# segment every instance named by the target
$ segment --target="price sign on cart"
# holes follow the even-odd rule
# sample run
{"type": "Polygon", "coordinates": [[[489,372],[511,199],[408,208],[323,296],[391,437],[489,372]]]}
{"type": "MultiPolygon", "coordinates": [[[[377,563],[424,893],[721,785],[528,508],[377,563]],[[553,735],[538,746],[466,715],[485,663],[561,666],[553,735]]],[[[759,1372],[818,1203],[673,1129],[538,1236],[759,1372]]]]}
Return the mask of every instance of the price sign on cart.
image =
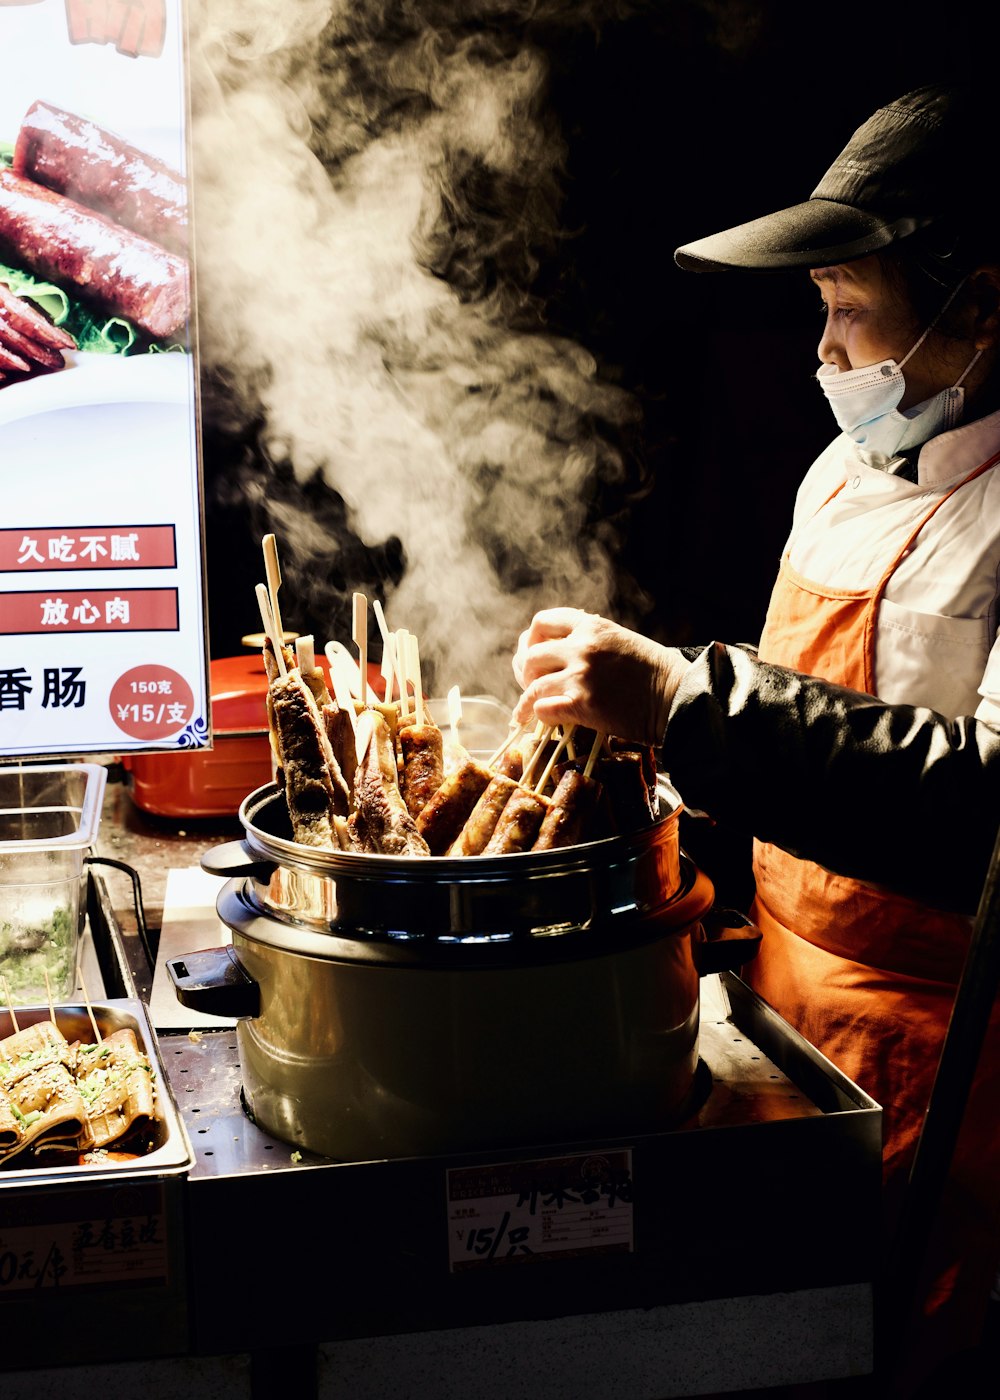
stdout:
{"type": "Polygon", "coordinates": [[[633,1252],[634,1246],[631,1150],[622,1150],[451,1169],[447,1173],[449,1265],[451,1272],[544,1259],[577,1257],[583,1254],[633,1252]]]}
{"type": "Polygon", "coordinates": [[[6,757],[197,749],[211,744],[195,320],[189,211],[185,0],[0,0],[0,52],[6,60],[0,90],[0,473],[3,507],[0,523],[0,750],[6,757]]]}

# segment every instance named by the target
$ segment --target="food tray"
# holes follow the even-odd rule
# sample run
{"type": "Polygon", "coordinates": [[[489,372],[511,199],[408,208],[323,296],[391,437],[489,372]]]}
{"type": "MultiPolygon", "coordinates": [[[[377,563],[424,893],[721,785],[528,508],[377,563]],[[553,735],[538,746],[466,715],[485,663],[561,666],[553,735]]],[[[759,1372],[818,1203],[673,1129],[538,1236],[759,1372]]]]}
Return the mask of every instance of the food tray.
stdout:
{"type": "MultiPolygon", "coordinates": [[[[34,1162],[26,1164],[21,1155],[11,1158],[8,1166],[0,1165],[0,1189],[85,1180],[94,1183],[100,1180],[175,1175],[186,1173],[194,1162],[192,1149],[168,1082],[145,1007],[139,1000],[108,1000],[94,1004],[92,1010],[102,1037],[124,1028],[131,1029],[153,1068],[155,1079],[157,1117],[152,1131],[153,1145],[151,1152],[126,1163],[45,1165],[34,1162]]],[[[93,1042],[94,1035],[86,1005],[61,1003],[55,1007],[55,1023],[69,1041],[93,1042]]],[[[15,1009],[17,1026],[21,1029],[52,1018],[48,1005],[15,1009]]],[[[0,1012],[0,1040],[9,1036],[15,1030],[9,1010],[0,1012]]]]}

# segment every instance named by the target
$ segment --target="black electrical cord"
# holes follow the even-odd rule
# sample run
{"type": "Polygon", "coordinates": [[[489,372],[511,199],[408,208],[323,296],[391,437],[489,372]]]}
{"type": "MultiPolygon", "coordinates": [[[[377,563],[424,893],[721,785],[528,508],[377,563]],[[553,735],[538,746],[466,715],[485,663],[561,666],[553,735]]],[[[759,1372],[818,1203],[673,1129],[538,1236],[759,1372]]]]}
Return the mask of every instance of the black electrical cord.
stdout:
{"type": "Polygon", "coordinates": [[[155,967],[155,955],[150,944],[145,916],[139,872],[125,862],[106,857],[88,856],[85,859],[86,864],[107,866],[126,873],[132,881],[134,906],[138,935],[151,970],[155,967]]]}

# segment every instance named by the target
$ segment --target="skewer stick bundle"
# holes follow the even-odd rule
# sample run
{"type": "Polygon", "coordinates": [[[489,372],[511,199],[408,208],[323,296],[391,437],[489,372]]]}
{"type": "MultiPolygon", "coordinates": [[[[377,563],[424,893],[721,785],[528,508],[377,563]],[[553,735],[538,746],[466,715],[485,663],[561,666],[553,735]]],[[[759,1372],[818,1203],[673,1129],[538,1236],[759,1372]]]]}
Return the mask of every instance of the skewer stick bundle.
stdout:
{"type": "Polygon", "coordinates": [[[525,733],[527,726],[515,724],[512,719],[507,736],[503,742],[487,760],[487,767],[493,768],[517,739],[525,733]]]}
{"type": "Polygon", "coordinates": [[[288,675],[284,660],[282,644],[280,636],[277,632],[267,589],[263,583],[258,583],[255,588],[262,621],[265,633],[271,642],[275,657],[279,675],[283,678],[288,675]]]}
{"type": "Polygon", "coordinates": [[[566,750],[572,739],[576,726],[572,725],[564,730],[547,764],[534,788],[535,792],[542,792],[548,783],[553,770],[561,755],[566,750]]]}
{"type": "Polygon", "coordinates": [[[521,778],[521,785],[527,788],[531,788],[531,777],[535,767],[545,748],[552,733],[552,727],[541,729],[541,734],[537,736],[536,743],[530,757],[526,759],[521,778]]]}

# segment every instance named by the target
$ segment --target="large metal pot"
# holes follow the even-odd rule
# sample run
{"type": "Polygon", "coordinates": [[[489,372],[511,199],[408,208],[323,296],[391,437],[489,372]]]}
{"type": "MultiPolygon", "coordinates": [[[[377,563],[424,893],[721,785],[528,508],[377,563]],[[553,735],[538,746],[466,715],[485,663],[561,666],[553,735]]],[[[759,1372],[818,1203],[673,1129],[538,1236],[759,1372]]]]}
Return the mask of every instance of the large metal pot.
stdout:
{"type": "Polygon", "coordinates": [[[632,834],[556,851],[460,860],[363,856],[309,849],[292,842],[282,792],[270,784],[249,795],[240,808],[245,839],[205,853],[204,868],[231,876],[217,900],[219,915],[233,932],[232,947],[195,952],[166,964],[180,1001],[201,1010],[236,1016],[244,1098],[259,1126],[281,1139],[336,1158],[351,1161],[657,1129],[677,1119],[690,1103],[695,1083],[700,974],[749,961],[760,938],[754,929],[738,928],[715,940],[705,935],[714,889],[678,848],[679,797],[663,783],[660,821],[632,834]]]}

